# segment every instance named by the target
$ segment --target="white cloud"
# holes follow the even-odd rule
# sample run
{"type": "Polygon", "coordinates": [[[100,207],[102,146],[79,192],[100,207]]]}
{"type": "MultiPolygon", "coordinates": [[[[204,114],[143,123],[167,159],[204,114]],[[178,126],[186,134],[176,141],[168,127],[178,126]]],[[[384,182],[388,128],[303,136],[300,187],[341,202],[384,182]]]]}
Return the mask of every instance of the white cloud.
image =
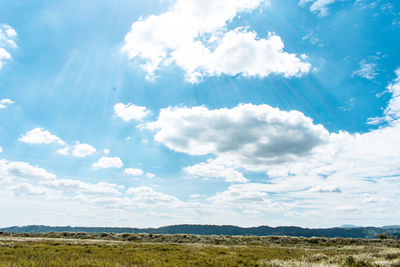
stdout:
{"type": "Polygon", "coordinates": [[[72,155],[79,158],[83,158],[91,155],[96,152],[96,149],[92,146],[88,144],[82,144],[78,142],[77,143],[77,144],[73,146],[72,155]]]}
{"type": "Polygon", "coordinates": [[[268,203],[268,193],[263,190],[264,184],[260,184],[252,183],[254,184],[233,185],[229,186],[228,190],[221,193],[218,193],[214,196],[208,199],[217,202],[220,204],[229,202],[236,203],[242,203],[246,202],[250,203],[254,203],[258,201],[264,202],[267,201],[268,203]]]}
{"type": "Polygon", "coordinates": [[[110,150],[108,149],[104,149],[103,151],[105,155],[108,155],[110,152],[110,150]]]}
{"type": "MultiPolygon", "coordinates": [[[[4,99],[0,100],[0,109],[5,109],[10,105],[14,104],[15,102],[10,99],[4,99]]],[[[0,56],[0,62],[1,60],[1,55],[0,56]]],[[[0,53],[1,54],[1,50],[0,53]]]]}
{"type": "Polygon", "coordinates": [[[235,210],[242,214],[243,217],[243,212],[249,212],[260,215],[267,212],[271,212],[275,210],[282,210],[282,208],[277,206],[271,199],[271,195],[263,190],[264,184],[251,183],[249,184],[242,184],[232,185],[226,190],[222,192],[218,193],[213,196],[208,198],[212,206],[231,211],[235,210]]]}
{"type": "Polygon", "coordinates": [[[155,174],[151,173],[146,173],[146,178],[147,176],[150,180],[151,179],[155,177],[155,174]]]}
{"type": "Polygon", "coordinates": [[[387,88],[388,92],[392,94],[392,96],[384,112],[387,121],[394,123],[399,122],[400,116],[400,68],[398,68],[395,72],[397,76],[393,82],[389,84],[387,88]]]}
{"type": "Polygon", "coordinates": [[[51,134],[49,131],[45,130],[42,128],[36,128],[29,131],[23,135],[19,138],[19,141],[31,144],[45,144],[56,143],[62,145],[66,144],[65,143],[65,142],[55,135],[51,134]]]}
{"type": "Polygon", "coordinates": [[[140,186],[142,187],[133,188],[129,188],[126,193],[132,196],[131,200],[143,203],[150,204],[167,204],[173,202],[178,202],[179,200],[175,197],[161,193],[154,191],[152,188],[144,186],[140,186]]]}
{"type": "Polygon", "coordinates": [[[0,48],[0,69],[2,68],[5,63],[5,61],[11,59],[11,55],[8,51],[1,47],[0,48]]]}
{"type": "Polygon", "coordinates": [[[2,99],[1,101],[0,99],[0,103],[5,104],[14,104],[15,102],[10,99],[2,99]]]}
{"type": "Polygon", "coordinates": [[[311,192],[326,193],[340,193],[343,191],[337,186],[316,186],[310,189],[311,192]]]}
{"type": "Polygon", "coordinates": [[[324,46],[324,44],[322,44],[321,40],[317,37],[316,36],[313,30],[308,30],[306,35],[302,37],[302,40],[309,40],[313,45],[324,46]]]}
{"type": "MultiPolygon", "coordinates": [[[[22,135],[19,139],[19,141],[31,144],[47,144],[56,143],[62,145],[67,144],[57,136],[42,128],[35,128],[22,135]]],[[[71,154],[72,156],[80,158],[84,158],[91,155],[96,152],[96,149],[92,146],[88,144],[84,143],[76,142],[76,144],[72,146],[67,146],[63,148],[58,149],[55,153],[66,156],[71,154]]]]}
{"type": "Polygon", "coordinates": [[[69,155],[70,149],[70,147],[67,147],[59,149],[55,152],[58,154],[66,156],[69,155]]]}
{"type": "Polygon", "coordinates": [[[356,75],[364,78],[369,80],[373,80],[378,74],[377,69],[377,65],[374,63],[367,63],[363,61],[361,62],[360,63],[360,68],[352,73],[353,76],[356,75]]]}
{"type": "Polygon", "coordinates": [[[16,185],[11,187],[10,189],[12,190],[14,194],[19,196],[24,195],[43,195],[47,193],[47,191],[39,187],[36,187],[31,184],[27,183],[20,183],[16,185]]]}
{"type": "Polygon", "coordinates": [[[134,168],[128,168],[126,169],[125,169],[123,173],[125,174],[123,175],[139,176],[144,174],[143,170],[134,168]]]}
{"type": "Polygon", "coordinates": [[[146,108],[146,107],[141,106],[137,106],[130,103],[126,104],[126,105],[122,103],[118,103],[114,105],[114,110],[115,114],[123,120],[127,122],[132,120],[136,120],[140,121],[149,114],[149,112],[146,108]]]}
{"type": "Polygon", "coordinates": [[[302,5],[306,4],[304,3],[312,2],[311,6],[310,7],[310,11],[313,13],[317,13],[319,17],[320,16],[323,17],[327,15],[328,15],[329,8],[328,6],[333,4],[337,1],[335,0],[300,0],[299,4],[302,5]]]}
{"type": "Polygon", "coordinates": [[[105,183],[103,182],[95,184],[86,183],[78,180],[62,179],[56,179],[58,180],[44,181],[40,181],[40,185],[50,188],[60,190],[64,193],[68,193],[68,192],[76,194],[81,193],[92,195],[100,195],[104,196],[109,195],[113,195],[117,196],[121,195],[120,190],[124,188],[123,186],[118,186],[114,184],[105,183]]]}
{"type": "Polygon", "coordinates": [[[84,143],[76,142],[76,144],[72,146],[68,146],[57,150],[56,153],[66,156],[71,154],[73,156],[79,158],[84,158],[89,156],[95,153],[96,151],[96,149],[92,146],[88,144],[84,143]]]}
{"type": "MultiPolygon", "coordinates": [[[[173,196],[157,192],[149,187],[130,188],[127,190],[124,186],[102,182],[96,183],[89,183],[77,180],[65,179],[57,179],[55,175],[50,173],[43,169],[36,167],[24,162],[13,162],[2,159],[0,163],[0,202],[0,211],[21,210],[20,208],[29,207],[21,213],[22,217],[7,222],[22,220],[26,223],[40,215],[41,220],[48,222],[71,220],[81,223],[83,214],[90,214],[99,220],[99,216],[104,216],[99,224],[104,224],[103,218],[109,222],[115,218],[119,218],[124,213],[124,218],[121,222],[132,217],[142,218],[153,217],[168,218],[181,217],[178,213],[184,214],[188,211],[191,212],[185,203],[173,196]],[[67,210],[73,211],[74,216],[64,216],[67,210]],[[61,210],[64,212],[56,212],[61,210]]],[[[194,203],[189,206],[194,207],[194,203]]]]}
{"type": "Polygon", "coordinates": [[[4,152],[3,151],[2,147],[0,147],[0,153],[4,152]]]}
{"type": "Polygon", "coordinates": [[[4,180],[8,183],[13,183],[10,188],[16,195],[40,195],[47,194],[71,196],[75,195],[84,194],[91,196],[96,195],[106,196],[109,195],[118,196],[122,194],[121,191],[125,190],[124,186],[106,183],[102,182],[94,184],[83,182],[78,180],[64,179],[57,179],[56,175],[50,173],[44,169],[31,165],[25,162],[15,162],[2,159],[0,162],[0,181],[4,180]]]}
{"type": "Polygon", "coordinates": [[[272,34],[266,39],[259,38],[255,32],[250,31],[246,28],[237,28],[233,30],[227,30],[227,26],[233,18],[237,17],[239,13],[252,11],[263,4],[268,4],[268,1],[260,0],[239,0],[235,1],[213,0],[202,1],[198,0],[179,0],[169,11],[158,16],[152,15],[145,19],[134,22],[130,32],[126,35],[123,50],[131,59],[140,58],[144,60],[143,68],[147,73],[147,79],[154,79],[160,66],[175,63],[185,71],[187,82],[196,83],[203,77],[225,74],[230,75],[236,75],[265,77],[271,74],[281,74],[288,77],[300,75],[309,71],[311,66],[296,56],[283,51],[284,46],[280,37],[272,34]]]}
{"type": "Polygon", "coordinates": [[[357,0],[354,2],[354,6],[358,7],[362,9],[370,8],[371,9],[376,7],[379,1],[373,0],[357,0]]]}
{"type": "Polygon", "coordinates": [[[17,35],[16,31],[11,27],[9,25],[3,24],[0,23],[0,69],[2,68],[6,61],[10,60],[12,57],[8,49],[13,49],[17,47],[16,42],[15,44],[15,39],[17,35]]]}
{"type": "Polygon", "coordinates": [[[266,39],[260,39],[255,32],[250,32],[242,28],[240,28],[227,32],[221,39],[218,45],[212,53],[199,42],[195,43],[191,46],[186,46],[172,52],[172,57],[178,66],[182,67],[186,72],[186,78],[189,82],[196,83],[204,76],[217,76],[223,74],[234,76],[240,74],[247,77],[254,76],[265,77],[271,74],[280,74],[286,77],[294,76],[298,76],[309,71],[311,66],[310,64],[302,62],[300,58],[295,55],[283,51],[284,45],[280,37],[276,35],[272,34],[266,39]]]}
{"type": "Polygon", "coordinates": [[[115,168],[121,168],[123,167],[123,163],[119,157],[101,157],[99,160],[92,165],[94,169],[98,169],[115,168]]]}
{"type": "Polygon", "coordinates": [[[400,115],[400,68],[399,68],[395,71],[396,77],[393,82],[390,83],[387,87],[387,92],[391,93],[392,95],[386,108],[384,111],[384,117],[369,118],[367,123],[372,124],[381,124],[385,122],[394,123],[399,123],[400,115]]]}
{"type": "Polygon", "coordinates": [[[218,163],[213,161],[184,169],[195,174],[206,173],[205,168],[210,167],[208,176],[212,170],[213,175],[221,178],[239,180],[244,181],[244,177],[233,169],[238,167],[250,170],[267,170],[270,165],[278,164],[289,161],[296,161],[312,154],[314,149],[321,145],[329,142],[329,132],[321,125],[315,125],[310,118],[306,117],[303,113],[296,111],[284,111],[265,105],[242,104],[230,109],[225,108],[214,110],[210,110],[205,107],[181,108],[167,108],[161,110],[157,121],[141,126],[156,131],[154,139],[175,151],[193,155],[208,155],[213,154],[217,156],[218,163]]]}
{"type": "Polygon", "coordinates": [[[38,180],[51,180],[57,177],[53,174],[48,172],[42,168],[36,167],[24,162],[20,162],[8,161],[4,159],[0,159],[0,180],[10,181],[14,179],[38,180]]]}
{"type": "Polygon", "coordinates": [[[205,163],[200,163],[193,166],[189,166],[184,168],[184,170],[188,175],[196,177],[211,178],[220,178],[225,180],[228,182],[247,182],[248,180],[244,177],[242,173],[238,171],[231,167],[226,166],[226,164],[218,164],[218,160],[209,160],[205,163]]]}

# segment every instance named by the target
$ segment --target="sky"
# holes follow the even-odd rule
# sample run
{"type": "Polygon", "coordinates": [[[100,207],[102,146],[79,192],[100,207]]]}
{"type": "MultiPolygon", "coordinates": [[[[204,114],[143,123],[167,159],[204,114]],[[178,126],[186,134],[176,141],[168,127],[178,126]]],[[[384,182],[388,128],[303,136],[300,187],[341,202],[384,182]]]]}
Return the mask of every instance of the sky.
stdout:
{"type": "Polygon", "coordinates": [[[36,224],[53,225],[153,227],[175,224],[227,224],[247,227],[262,225],[293,225],[307,227],[329,227],[347,224],[381,226],[399,224],[400,176],[400,2],[387,0],[150,0],[146,1],[70,0],[8,0],[0,2],[0,201],[1,227],[36,224]]]}

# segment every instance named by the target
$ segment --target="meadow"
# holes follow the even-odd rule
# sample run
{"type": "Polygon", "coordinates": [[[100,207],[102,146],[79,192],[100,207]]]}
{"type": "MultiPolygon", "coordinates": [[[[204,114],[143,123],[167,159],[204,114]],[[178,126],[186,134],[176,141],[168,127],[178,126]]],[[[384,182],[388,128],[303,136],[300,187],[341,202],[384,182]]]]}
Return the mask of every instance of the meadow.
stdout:
{"type": "Polygon", "coordinates": [[[124,234],[102,233],[98,234],[74,233],[12,234],[1,232],[0,237],[0,266],[146,266],[311,266],[400,266],[400,241],[389,239],[369,239],[317,238],[286,237],[222,236],[174,235],[148,234],[124,234]]]}

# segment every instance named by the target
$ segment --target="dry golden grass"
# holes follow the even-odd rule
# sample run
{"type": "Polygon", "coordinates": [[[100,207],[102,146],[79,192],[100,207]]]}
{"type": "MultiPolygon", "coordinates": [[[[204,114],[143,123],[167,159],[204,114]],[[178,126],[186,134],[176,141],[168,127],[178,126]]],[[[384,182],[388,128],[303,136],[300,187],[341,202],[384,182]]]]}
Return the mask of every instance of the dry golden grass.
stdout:
{"type": "Polygon", "coordinates": [[[393,240],[377,240],[312,238],[278,237],[220,236],[168,235],[129,234],[99,234],[65,233],[27,234],[11,235],[3,232],[0,236],[0,266],[147,266],[283,266],[400,266],[400,242],[393,240]]]}

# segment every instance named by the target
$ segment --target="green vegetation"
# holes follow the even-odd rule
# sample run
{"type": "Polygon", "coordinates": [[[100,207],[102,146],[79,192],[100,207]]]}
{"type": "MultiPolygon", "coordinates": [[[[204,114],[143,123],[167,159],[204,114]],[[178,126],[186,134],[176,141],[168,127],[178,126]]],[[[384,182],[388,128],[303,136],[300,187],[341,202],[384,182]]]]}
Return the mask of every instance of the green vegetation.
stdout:
{"type": "Polygon", "coordinates": [[[294,266],[400,266],[400,241],[387,239],[381,239],[367,240],[363,239],[274,237],[237,236],[210,236],[176,235],[134,234],[122,234],[102,233],[98,234],[76,233],[15,234],[0,233],[0,266],[148,266],[294,266]]]}
{"type": "Polygon", "coordinates": [[[82,227],[60,226],[30,225],[21,227],[15,226],[0,229],[0,231],[15,233],[33,233],[56,232],[73,232],[96,233],[136,233],[159,234],[182,234],[205,235],[233,235],[270,236],[288,236],[317,237],[329,237],[358,238],[375,238],[379,235],[386,234],[384,235],[400,236],[400,226],[397,225],[381,227],[341,227],[313,229],[290,226],[271,227],[267,226],[262,226],[245,228],[231,225],[189,225],[174,225],[155,228],[130,228],[108,227],[82,227]]]}

